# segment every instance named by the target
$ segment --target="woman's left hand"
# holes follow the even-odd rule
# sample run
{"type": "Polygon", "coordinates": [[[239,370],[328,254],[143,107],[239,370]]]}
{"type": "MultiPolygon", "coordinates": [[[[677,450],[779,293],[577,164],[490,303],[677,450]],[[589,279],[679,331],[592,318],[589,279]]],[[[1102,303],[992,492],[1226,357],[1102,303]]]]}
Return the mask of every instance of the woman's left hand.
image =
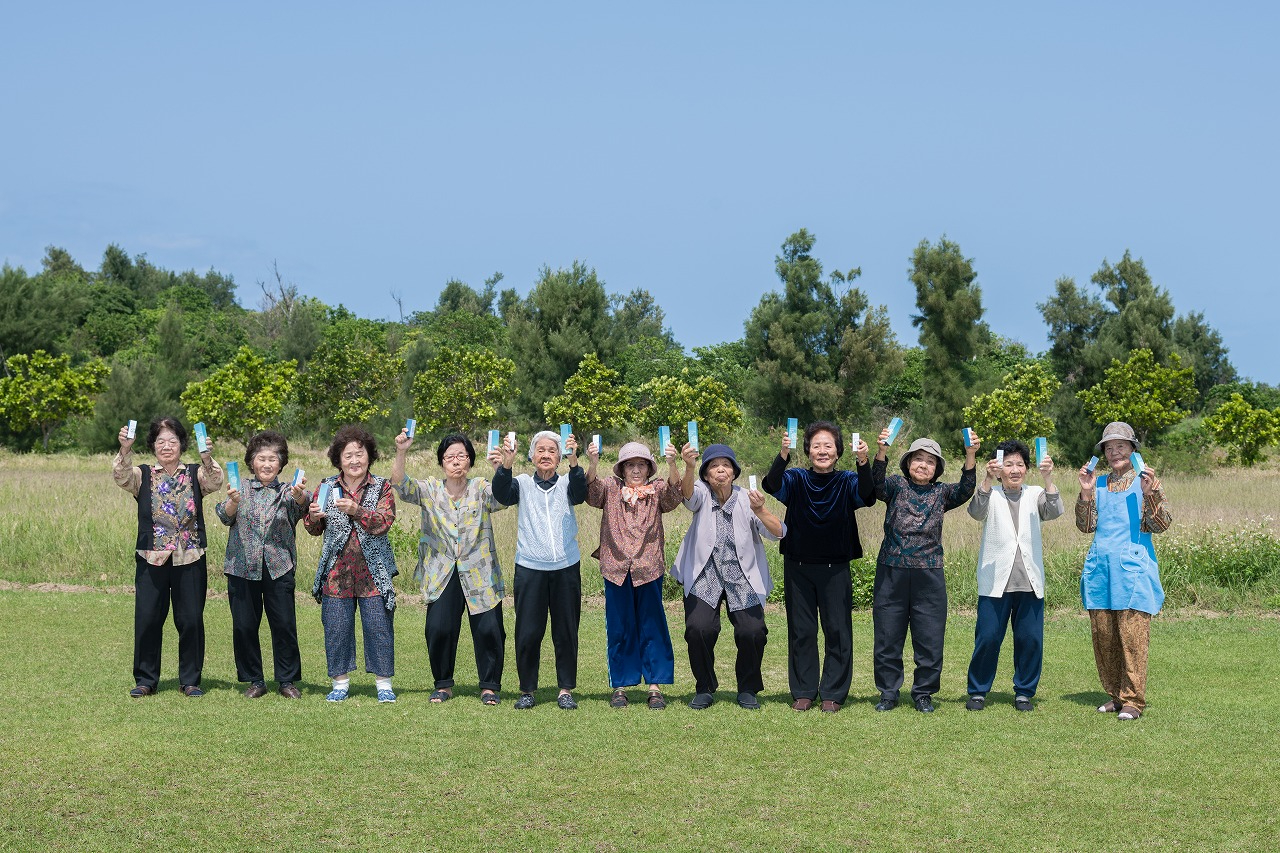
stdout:
{"type": "Polygon", "coordinates": [[[297,484],[292,486],[291,491],[294,501],[299,504],[306,506],[308,503],[308,494],[304,487],[307,481],[304,476],[297,484]]]}
{"type": "Polygon", "coordinates": [[[1040,463],[1039,469],[1044,479],[1048,481],[1053,473],[1054,467],[1052,457],[1046,454],[1040,463]]]}
{"type": "Polygon", "coordinates": [[[691,443],[685,443],[681,451],[681,457],[688,467],[695,467],[698,455],[698,452],[691,443]]]}
{"type": "Polygon", "coordinates": [[[1160,490],[1161,484],[1155,474],[1154,469],[1145,466],[1140,478],[1141,489],[1144,495],[1150,495],[1155,492],[1160,490]]]}
{"type": "Polygon", "coordinates": [[[747,492],[750,506],[753,512],[757,512],[763,508],[765,504],[764,497],[758,490],[748,490],[747,492]]]}
{"type": "Polygon", "coordinates": [[[360,504],[354,500],[345,496],[337,499],[333,502],[333,506],[349,516],[353,518],[357,516],[360,510],[360,504]]]}

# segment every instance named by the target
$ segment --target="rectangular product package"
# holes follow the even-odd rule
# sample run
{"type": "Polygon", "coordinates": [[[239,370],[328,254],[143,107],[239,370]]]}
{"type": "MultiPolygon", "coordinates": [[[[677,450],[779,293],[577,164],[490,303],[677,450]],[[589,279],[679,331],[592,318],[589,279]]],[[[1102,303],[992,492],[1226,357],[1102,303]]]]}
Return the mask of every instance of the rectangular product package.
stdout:
{"type": "Polygon", "coordinates": [[[226,464],[226,471],[229,488],[233,490],[239,491],[241,486],[240,476],[238,462],[229,460],[226,464]]]}
{"type": "Polygon", "coordinates": [[[695,452],[700,451],[700,448],[698,436],[698,425],[696,421],[689,421],[687,426],[688,432],[688,440],[695,452]]]}
{"type": "Polygon", "coordinates": [[[791,449],[796,449],[798,442],[798,418],[788,418],[787,425],[788,436],[791,449]]]}
{"type": "Polygon", "coordinates": [[[571,424],[563,423],[560,426],[560,439],[561,455],[564,456],[568,454],[568,448],[567,444],[572,432],[572,428],[571,424]]]}
{"type": "Polygon", "coordinates": [[[665,425],[658,428],[658,446],[656,455],[659,459],[664,456],[666,446],[671,442],[671,434],[670,427],[665,425]]]}
{"type": "Polygon", "coordinates": [[[205,453],[208,449],[208,439],[206,425],[202,422],[198,422],[194,425],[194,429],[197,441],[197,449],[199,453],[205,453]]]}
{"type": "Polygon", "coordinates": [[[890,420],[888,428],[889,432],[885,443],[891,446],[898,436],[903,426],[903,419],[896,417],[890,420]]]}

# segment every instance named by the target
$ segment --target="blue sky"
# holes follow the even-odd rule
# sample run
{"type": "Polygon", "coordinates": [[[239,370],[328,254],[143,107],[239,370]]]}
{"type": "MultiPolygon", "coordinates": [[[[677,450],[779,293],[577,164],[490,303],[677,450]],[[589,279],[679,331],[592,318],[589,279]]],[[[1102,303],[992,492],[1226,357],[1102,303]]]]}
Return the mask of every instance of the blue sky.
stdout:
{"type": "Polygon", "coordinates": [[[974,260],[989,322],[997,332],[1043,350],[1046,330],[1036,308],[1063,275],[1085,285],[1102,261],[1133,251],[1183,312],[1198,310],[1221,332],[1242,375],[1280,383],[1270,332],[1280,303],[1267,262],[1280,225],[1277,155],[1278,10],[1270,4],[1116,3],[736,3],[617,4],[11,3],[0,14],[6,44],[0,58],[0,260],[35,271],[47,244],[61,245],[91,268],[110,242],[168,269],[215,269],[236,277],[241,303],[254,308],[273,261],[302,292],[372,317],[397,317],[393,290],[409,311],[432,308],[443,284],[455,276],[477,287],[495,270],[523,294],[543,267],[587,261],[615,293],[645,287],[659,300],[678,339],[689,347],[737,338],[760,295],[779,286],[772,267],[782,240],[803,226],[818,236],[815,252],[828,269],[863,268],[859,286],[888,309],[901,342],[916,343],[908,259],[918,241],[948,235],[974,260]]]}

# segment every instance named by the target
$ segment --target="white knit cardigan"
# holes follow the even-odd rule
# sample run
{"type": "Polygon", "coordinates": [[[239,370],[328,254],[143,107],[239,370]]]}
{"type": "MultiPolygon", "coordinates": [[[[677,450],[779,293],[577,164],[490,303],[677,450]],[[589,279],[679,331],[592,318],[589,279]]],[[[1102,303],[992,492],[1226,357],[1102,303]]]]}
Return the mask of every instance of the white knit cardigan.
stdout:
{"type": "Polygon", "coordinates": [[[999,485],[993,486],[983,529],[977,568],[977,587],[979,596],[1002,597],[1010,577],[1017,548],[1021,548],[1023,562],[1036,598],[1044,598],[1045,580],[1039,508],[1039,499],[1044,490],[1037,486],[1024,486],[1017,507],[1020,518],[1016,534],[1013,525],[1012,506],[999,485]]]}

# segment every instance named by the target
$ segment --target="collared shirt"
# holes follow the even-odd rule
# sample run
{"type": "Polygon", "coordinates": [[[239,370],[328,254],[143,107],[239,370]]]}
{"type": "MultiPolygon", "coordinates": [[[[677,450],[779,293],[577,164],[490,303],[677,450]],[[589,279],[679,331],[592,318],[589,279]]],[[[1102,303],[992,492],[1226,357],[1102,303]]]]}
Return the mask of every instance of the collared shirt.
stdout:
{"type": "MultiPolygon", "coordinates": [[[[1157,489],[1148,494],[1144,494],[1140,528],[1141,532],[1156,533],[1163,533],[1172,525],[1172,517],[1168,502],[1161,489],[1157,489]]],[[[1083,490],[1078,496],[1075,506],[1076,527],[1083,533],[1092,533],[1096,531],[1098,514],[1096,500],[1092,497],[1085,499],[1083,490]]],[[[1109,492],[1122,492],[1129,488],[1136,474],[1131,467],[1122,476],[1108,475],[1106,485],[1109,492]]]]}
{"type": "Polygon", "coordinates": [[[415,481],[406,475],[395,488],[401,499],[421,507],[421,533],[415,577],[428,604],[439,599],[456,569],[470,615],[477,615],[491,610],[501,602],[505,589],[494,540],[491,513],[504,509],[506,505],[496,500],[488,482],[482,478],[470,479],[462,496],[456,500],[448,493],[445,481],[434,476],[415,481]]]}
{"type": "Polygon", "coordinates": [[[264,484],[251,477],[240,490],[240,500],[234,515],[228,515],[226,499],[215,506],[215,513],[221,522],[230,527],[223,574],[255,581],[263,580],[264,572],[274,581],[296,568],[296,526],[308,509],[294,500],[290,486],[278,481],[264,484]]]}
{"type": "Polygon", "coordinates": [[[712,607],[718,607],[721,597],[725,598],[730,611],[740,611],[762,603],[748,582],[739,559],[734,539],[733,512],[741,492],[733,489],[728,500],[721,504],[716,500],[714,492],[710,492],[708,511],[712,513],[715,520],[715,543],[706,565],[692,585],[690,594],[712,607]]]}
{"type": "MultiPolygon", "coordinates": [[[[184,464],[180,465],[174,475],[169,475],[160,465],[151,465],[151,506],[156,536],[153,544],[161,546],[151,550],[138,550],[137,554],[152,565],[159,566],[171,559],[174,566],[189,565],[204,556],[205,548],[195,545],[191,535],[194,530],[194,506],[184,464]]],[[[113,460],[113,480],[119,486],[137,498],[142,481],[142,470],[132,464],[133,455],[131,447],[118,452],[113,460]]],[[[219,489],[225,481],[222,470],[210,454],[206,460],[202,455],[197,477],[202,495],[207,495],[219,489]]]]}
{"type": "Polygon", "coordinates": [[[615,476],[594,479],[588,485],[587,504],[602,510],[600,544],[593,554],[600,562],[603,578],[620,587],[630,573],[632,586],[639,586],[661,578],[665,570],[664,546],[665,536],[661,515],[675,509],[683,501],[680,489],[666,480],[653,480],[656,495],[639,500],[633,505],[622,499],[623,481],[615,476]]]}
{"type": "MultiPolygon", "coordinates": [[[[356,524],[369,536],[384,535],[389,531],[395,520],[394,492],[388,481],[385,481],[375,509],[371,510],[361,506],[352,519],[352,530],[331,571],[326,576],[320,594],[335,598],[362,598],[380,595],[370,570],[356,531],[356,524]]],[[[311,517],[309,510],[303,519],[304,528],[312,535],[322,535],[327,522],[324,516],[311,517]]],[[[359,503],[363,501],[365,490],[372,480],[368,472],[365,479],[354,492],[349,491],[344,482],[342,488],[345,496],[359,503]]]]}

